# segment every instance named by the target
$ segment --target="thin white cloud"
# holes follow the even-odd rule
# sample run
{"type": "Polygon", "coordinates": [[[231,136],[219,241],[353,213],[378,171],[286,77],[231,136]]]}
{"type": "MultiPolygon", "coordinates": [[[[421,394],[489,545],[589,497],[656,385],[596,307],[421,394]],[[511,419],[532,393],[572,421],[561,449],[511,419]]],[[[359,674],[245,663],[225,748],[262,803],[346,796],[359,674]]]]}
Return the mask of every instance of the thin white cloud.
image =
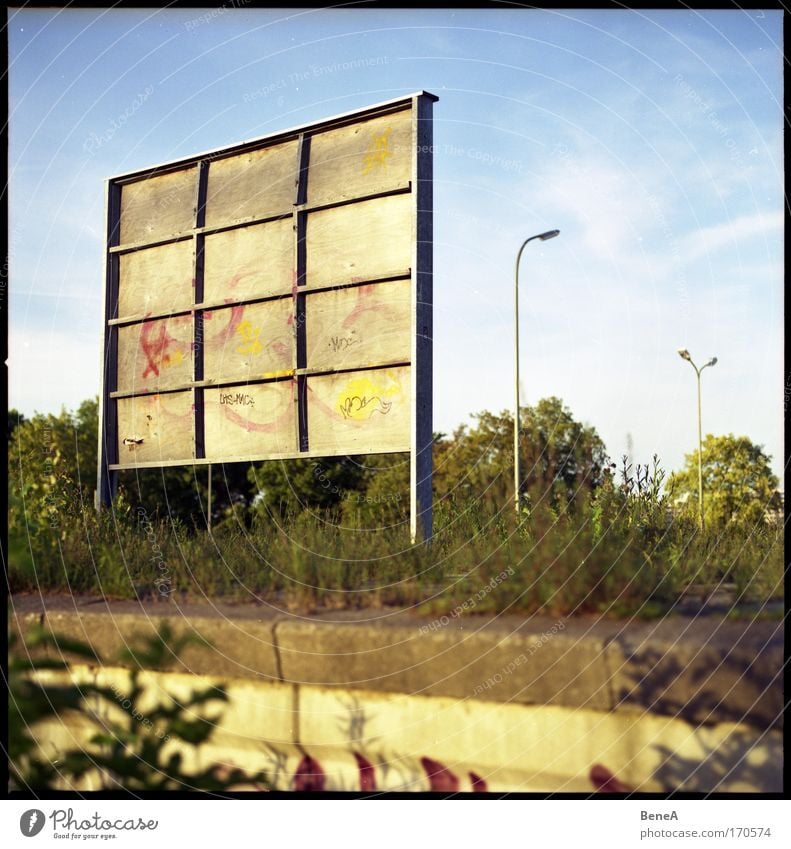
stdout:
{"type": "Polygon", "coordinates": [[[685,261],[689,262],[693,260],[729,245],[736,247],[740,253],[747,247],[747,243],[753,243],[759,237],[765,238],[772,234],[774,239],[782,234],[783,222],[783,214],[780,210],[770,213],[759,213],[741,216],[719,224],[702,228],[690,234],[683,239],[682,247],[685,261]]]}

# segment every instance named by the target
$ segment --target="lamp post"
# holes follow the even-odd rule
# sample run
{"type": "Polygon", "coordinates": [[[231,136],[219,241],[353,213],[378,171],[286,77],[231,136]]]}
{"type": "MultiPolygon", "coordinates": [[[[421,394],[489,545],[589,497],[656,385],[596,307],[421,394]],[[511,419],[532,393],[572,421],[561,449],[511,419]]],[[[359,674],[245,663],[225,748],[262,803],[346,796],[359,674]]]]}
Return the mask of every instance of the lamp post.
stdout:
{"type": "Polygon", "coordinates": [[[697,379],[698,419],[698,440],[699,444],[698,461],[699,518],[700,528],[704,529],[703,485],[702,476],[702,435],[701,412],[701,386],[700,379],[701,373],[706,367],[713,366],[718,362],[717,358],[713,357],[699,369],[694,363],[688,350],[679,348],[678,353],[682,358],[690,363],[695,371],[697,379]]]}
{"type": "Polygon", "coordinates": [[[514,422],[514,461],[515,509],[518,517],[520,510],[520,467],[519,444],[520,420],[520,397],[519,382],[520,378],[519,361],[519,271],[521,256],[528,243],[536,239],[543,241],[559,236],[560,230],[552,230],[527,238],[522,244],[517,255],[515,267],[515,399],[514,422]]]}

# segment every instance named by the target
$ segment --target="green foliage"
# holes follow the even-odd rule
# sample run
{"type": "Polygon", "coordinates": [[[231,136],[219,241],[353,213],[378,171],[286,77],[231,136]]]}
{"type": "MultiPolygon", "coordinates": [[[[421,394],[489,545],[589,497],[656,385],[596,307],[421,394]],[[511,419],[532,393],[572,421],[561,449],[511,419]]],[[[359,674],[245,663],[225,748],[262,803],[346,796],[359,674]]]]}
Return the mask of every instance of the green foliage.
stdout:
{"type": "MultiPolygon", "coordinates": [[[[520,409],[520,452],[521,468],[524,478],[521,488],[522,493],[532,492],[538,501],[546,498],[554,508],[574,501],[581,493],[588,493],[602,483],[607,467],[605,446],[593,427],[579,423],[559,398],[551,397],[539,401],[535,407],[528,406],[520,409]]],[[[450,443],[440,446],[435,464],[438,492],[443,495],[453,495],[458,498],[482,498],[494,504],[506,504],[513,496],[513,416],[508,411],[498,414],[483,412],[476,415],[477,425],[472,430],[465,424],[456,430],[450,443]]]]}
{"type": "Polygon", "coordinates": [[[92,505],[95,486],[97,457],[97,399],[82,402],[76,413],[62,412],[57,416],[36,414],[32,419],[24,420],[17,415],[17,423],[9,437],[9,499],[10,503],[9,532],[12,537],[45,534],[55,538],[63,535],[82,507],[92,505]]]}
{"type": "Polygon", "coordinates": [[[584,425],[574,419],[569,409],[556,397],[539,400],[535,408],[526,407],[520,442],[525,441],[527,488],[539,482],[546,489],[560,483],[568,498],[573,498],[580,491],[590,491],[601,483],[608,461],[604,444],[592,426],[584,425]]]}
{"type": "Polygon", "coordinates": [[[359,459],[354,457],[270,461],[249,468],[247,477],[257,493],[256,506],[267,513],[276,512],[282,516],[299,513],[304,510],[313,511],[334,507],[359,490],[365,475],[365,469],[359,459]]]}
{"type": "MultiPolygon", "coordinates": [[[[430,546],[409,546],[409,455],[399,454],[237,465],[228,484],[225,517],[215,516],[213,535],[205,534],[200,477],[192,468],[154,471],[129,478],[110,510],[96,515],[84,492],[65,508],[71,520],[51,531],[46,510],[42,518],[28,508],[23,489],[11,487],[10,585],[13,591],[41,589],[166,600],[180,597],[251,599],[302,609],[422,604],[451,609],[504,570],[518,563],[518,573],[475,605],[475,610],[630,613],[645,615],[659,604],[671,607],[689,584],[734,582],[744,600],[760,601],[779,596],[783,567],[777,527],[764,522],[710,523],[701,534],[693,510],[679,511],[663,489],[665,474],[656,455],[650,465],[624,463],[618,474],[594,428],[577,423],[559,399],[549,398],[523,410],[524,507],[518,523],[513,510],[513,421],[509,413],[480,413],[475,427],[461,426],[452,437],[434,435],[434,538],[430,546]],[[169,488],[181,489],[178,501],[169,488]]],[[[759,504],[776,485],[764,457],[762,477],[737,471],[758,466],[727,457],[713,466],[719,474],[751,481],[752,504],[759,504]]],[[[707,482],[707,506],[733,516],[732,502],[745,507],[732,480],[723,484],[726,497],[715,497],[716,477],[707,482]]],[[[684,484],[696,494],[696,456],[691,455],[692,469],[670,479],[671,494],[684,484]]],[[[214,497],[224,484],[215,470],[214,497]]],[[[24,433],[33,423],[24,421],[16,429],[24,433]]]]}
{"type": "Polygon", "coordinates": [[[7,434],[9,443],[13,432],[16,427],[25,422],[25,416],[16,409],[12,408],[8,410],[8,417],[7,434]]]}
{"type": "MultiPolygon", "coordinates": [[[[267,514],[275,510],[281,517],[307,511],[339,508],[345,520],[356,527],[379,527],[408,522],[409,500],[409,469],[408,454],[266,462],[250,470],[248,477],[258,492],[257,505],[267,514]]],[[[540,483],[541,493],[556,507],[590,491],[602,482],[606,468],[605,447],[594,428],[579,423],[558,398],[542,399],[536,406],[521,409],[521,449],[526,491],[540,483]]],[[[461,425],[450,438],[436,433],[434,444],[434,496],[459,500],[482,498],[492,505],[504,505],[512,498],[513,476],[513,415],[483,412],[475,416],[476,426],[461,425]]]]}
{"type": "MultiPolygon", "coordinates": [[[[207,524],[209,469],[205,466],[178,466],[156,469],[143,469],[119,473],[119,492],[124,502],[135,511],[141,506],[147,515],[156,520],[168,519],[197,531],[206,530],[207,524]]],[[[212,465],[212,528],[224,525],[234,526],[247,521],[247,509],[255,493],[248,480],[249,462],[212,465]]]]}
{"type": "Polygon", "coordinates": [[[358,490],[348,492],[346,497],[340,504],[343,524],[357,528],[399,528],[403,533],[408,533],[410,506],[410,465],[408,452],[386,455],[372,455],[361,459],[363,466],[363,476],[358,490]]]}
{"type": "MultiPolygon", "coordinates": [[[[769,456],[765,455],[761,447],[752,443],[746,436],[716,436],[708,434],[703,442],[702,467],[705,523],[712,527],[721,528],[731,521],[741,522],[748,526],[754,526],[765,521],[766,512],[779,509],[778,479],[771,471],[769,456]]],[[[675,501],[686,497],[686,508],[697,515],[699,509],[698,498],[698,451],[686,455],[684,469],[671,475],[668,481],[668,496],[675,501]]]]}
{"type": "Polygon", "coordinates": [[[23,652],[16,633],[9,636],[9,770],[13,789],[37,792],[61,789],[75,789],[74,784],[88,775],[100,777],[101,789],[123,789],[134,792],[189,789],[217,792],[244,785],[270,787],[266,773],[248,774],[238,769],[229,770],[217,765],[193,773],[182,770],[182,754],[169,744],[176,739],[193,748],[208,742],[222,714],[202,715],[204,705],[228,702],[224,687],[208,687],[193,691],[186,700],[165,695],[154,707],[140,706],[146,688],[139,681],[141,667],[156,669],[167,659],[179,654],[188,643],[199,641],[192,635],[176,638],[168,625],[164,623],[155,637],[148,638],[140,648],[126,650],[122,660],[133,664],[127,689],[90,683],[48,683],[36,673],[53,671],[67,673],[71,666],[63,655],[72,655],[96,665],[103,661],[88,645],[36,628],[27,637],[23,652]],[[55,762],[46,759],[38,747],[37,736],[41,721],[63,717],[76,713],[96,727],[85,746],[60,753],[55,762]],[[48,648],[56,657],[39,657],[42,648],[48,648]]]}

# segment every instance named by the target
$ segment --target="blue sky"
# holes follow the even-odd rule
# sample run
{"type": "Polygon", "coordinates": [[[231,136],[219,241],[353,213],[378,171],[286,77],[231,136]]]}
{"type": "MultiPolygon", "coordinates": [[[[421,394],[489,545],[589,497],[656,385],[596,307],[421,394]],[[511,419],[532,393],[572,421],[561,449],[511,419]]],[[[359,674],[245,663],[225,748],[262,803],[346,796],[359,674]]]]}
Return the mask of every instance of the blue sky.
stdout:
{"type": "Polygon", "coordinates": [[[699,364],[716,355],[720,363],[703,373],[703,432],[746,434],[772,455],[774,471],[783,474],[783,308],[782,13],[778,11],[449,10],[262,10],[237,2],[212,10],[43,10],[10,12],[10,403],[27,414],[71,408],[98,392],[104,180],[109,176],[277,131],[424,89],[439,95],[435,115],[435,430],[450,431],[476,411],[511,409],[513,370],[513,263],[520,244],[529,235],[558,227],[560,238],[527,246],[522,263],[520,322],[523,402],[559,395],[578,418],[595,426],[615,459],[625,452],[630,433],[636,462],[648,462],[654,451],[671,470],[697,445],[695,373],[675,352],[685,346],[699,364]]]}

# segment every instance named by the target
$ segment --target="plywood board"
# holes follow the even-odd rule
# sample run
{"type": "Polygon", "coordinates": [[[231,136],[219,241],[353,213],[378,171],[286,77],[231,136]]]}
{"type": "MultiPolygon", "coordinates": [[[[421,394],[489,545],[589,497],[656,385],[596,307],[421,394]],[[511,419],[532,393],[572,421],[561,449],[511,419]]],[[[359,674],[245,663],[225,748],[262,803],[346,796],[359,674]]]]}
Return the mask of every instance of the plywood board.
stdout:
{"type": "Polygon", "coordinates": [[[355,203],[311,213],[307,216],[306,232],[307,248],[307,264],[306,281],[308,286],[314,286],[377,278],[408,271],[412,264],[414,223],[413,200],[409,193],[355,203]]]}
{"type": "Polygon", "coordinates": [[[307,193],[308,202],[312,204],[355,198],[408,185],[411,177],[412,161],[412,115],[409,109],[317,134],[311,137],[307,193]]]}
{"type": "Polygon", "coordinates": [[[294,275],[294,236],[292,219],[288,218],[257,225],[241,227],[206,236],[204,250],[204,302],[213,303],[226,299],[235,301],[291,291],[294,275]]]}
{"type": "Polygon", "coordinates": [[[264,458],[267,454],[291,452],[296,449],[296,426],[295,381],[285,380],[271,383],[204,389],[205,450],[207,459],[218,458],[264,458]]]}
{"type": "Polygon", "coordinates": [[[184,169],[129,183],[122,186],[120,220],[120,244],[129,244],[151,242],[169,236],[189,231],[194,227],[197,195],[197,167],[193,166],[184,169]]]}
{"type": "Polygon", "coordinates": [[[118,317],[136,315],[159,314],[188,307],[194,302],[193,251],[193,239],[181,241],[162,246],[121,254],[119,258],[119,298],[118,317]]]}
{"type": "Polygon", "coordinates": [[[309,377],[307,381],[309,451],[322,451],[329,455],[410,450],[411,392],[410,368],[405,366],[309,377]]]}
{"type": "Polygon", "coordinates": [[[118,399],[118,458],[121,465],[163,461],[189,460],[195,457],[193,394],[191,390],[157,395],[148,395],[118,399]]]}
{"type": "Polygon", "coordinates": [[[211,310],[204,313],[204,379],[217,381],[256,380],[280,376],[293,370],[295,362],[293,299],[290,297],[278,300],[211,310]]]}
{"type": "Polygon", "coordinates": [[[297,158],[297,140],[246,152],[236,156],[212,161],[209,166],[205,222],[206,226],[216,226],[252,217],[263,217],[291,211],[295,198],[298,169],[297,158]]]}
{"type": "Polygon", "coordinates": [[[110,503],[116,468],[294,457],[409,451],[412,488],[410,524],[413,535],[419,522],[430,529],[431,481],[431,151],[431,94],[420,92],[361,110],[109,179],[107,201],[106,296],[99,474],[100,501],[110,503]]]}
{"type": "Polygon", "coordinates": [[[183,386],[191,382],[193,377],[193,319],[191,315],[182,315],[165,319],[148,321],[120,326],[118,330],[118,392],[150,392],[183,386]]]}
{"type": "Polygon", "coordinates": [[[312,369],[327,368],[340,369],[398,361],[409,362],[411,355],[411,305],[412,285],[409,278],[308,294],[306,300],[307,367],[312,369]]]}

